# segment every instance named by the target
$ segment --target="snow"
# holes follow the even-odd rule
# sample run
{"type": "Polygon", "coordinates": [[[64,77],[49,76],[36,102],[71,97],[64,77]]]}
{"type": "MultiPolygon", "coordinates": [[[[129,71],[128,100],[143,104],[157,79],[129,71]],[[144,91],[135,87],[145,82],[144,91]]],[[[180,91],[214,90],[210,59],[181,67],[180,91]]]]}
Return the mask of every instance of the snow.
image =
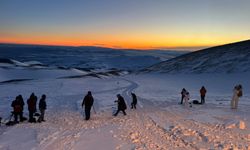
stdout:
{"type": "Polygon", "coordinates": [[[108,48],[94,47],[69,47],[51,46],[20,45],[16,45],[0,44],[0,67],[2,62],[12,62],[15,67],[15,65],[26,67],[42,66],[47,65],[51,67],[77,68],[87,69],[89,70],[104,69],[109,70],[113,68],[123,70],[128,70],[133,71],[138,69],[142,69],[146,67],[162,61],[162,60],[166,60],[182,54],[186,52],[175,51],[159,50],[152,51],[130,50],[120,50],[108,48]]]}
{"type": "MultiPolygon", "coordinates": [[[[24,122],[11,127],[0,126],[0,150],[15,149],[23,150],[32,149],[41,150],[62,149],[71,150],[112,149],[211,149],[249,149],[250,137],[250,119],[249,115],[250,101],[249,93],[250,89],[250,81],[248,73],[235,74],[201,74],[197,75],[193,74],[185,75],[150,74],[128,75],[115,77],[101,78],[90,77],[74,78],[57,78],[60,76],[74,73],[77,74],[82,73],[76,70],[63,71],[38,69],[36,70],[16,69],[0,69],[1,75],[8,73],[6,77],[0,76],[9,80],[16,78],[20,78],[18,73],[25,78],[30,74],[29,78],[33,77],[36,80],[30,80],[19,82],[9,82],[0,84],[0,116],[6,120],[10,114],[11,109],[10,105],[12,100],[19,94],[23,95],[25,102],[33,91],[40,98],[42,94],[46,94],[48,109],[46,110],[45,117],[46,122],[40,123],[33,123],[24,122]],[[199,95],[199,90],[202,85],[206,87],[208,91],[205,105],[193,105],[193,107],[186,108],[178,104],[180,100],[180,91],[184,86],[190,93],[191,99],[195,99],[200,100],[199,95]],[[82,98],[91,89],[95,100],[94,105],[96,113],[92,110],[90,121],[85,121],[83,111],[81,106],[82,98]],[[243,97],[240,98],[238,110],[231,110],[229,106],[234,85],[239,83],[243,84],[243,97]],[[128,106],[126,117],[121,113],[116,117],[112,117],[112,111],[116,106],[114,102],[118,93],[122,94],[128,106]],[[130,94],[133,90],[138,95],[138,106],[137,110],[128,109],[132,99],[130,94]]],[[[26,103],[25,108],[24,115],[28,117],[27,107],[26,103]]]]}
{"type": "Polygon", "coordinates": [[[4,69],[0,68],[0,73],[1,71],[0,78],[0,82],[2,82],[10,80],[25,79],[31,79],[29,80],[38,79],[51,79],[69,76],[78,75],[82,75],[86,74],[85,72],[76,70],[76,69],[69,70],[55,69],[57,70],[51,69],[38,69],[40,70],[34,69],[29,69],[23,68],[15,69],[17,68],[11,69],[4,69]]]}
{"type": "MultiPolygon", "coordinates": [[[[149,149],[160,150],[171,149],[250,149],[250,119],[249,115],[250,101],[250,81],[248,69],[248,58],[249,50],[240,44],[234,48],[229,47],[230,51],[218,59],[219,54],[205,51],[205,56],[198,52],[199,58],[189,64],[191,71],[187,68],[183,70],[174,65],[172,69],[176,69],[182,74],[163,74],[159,73],[137,74],[128,74],[130,72],[179,55],[181,53],[175,52],[151,51],[144,52],[138,51],[123,51],[103,48],[87,47],[70,47],[16,46],[0,45],[1,50],[0,69],[0,115],[3,119],[0,128],[0,150],[25,150],[29,149],[36,150],[81,150],[118,149],[123,150],[134,149],[138,150],[149,149]],[[3,125],[8,121],[12,109],[10,105],[17,95],[22,94],[25,102],[33,91],[40,99],[42,94],[47,94],[47,109],[45,113],[45,122],[39,123],[32,123],[24,122],[11,127],[3,125]],[[186,107],[179,105],[181,88],[185,88],[189,91],[191,100],[200,100],[199,90],[204,85],[208,91],[205,105],[192,105],[192,107],[186,107]],[[87,91],[91,91],[95,100],[90,121],[85,121],[84,110],[81,106],[82,100],[87,91]],[[237,84],[243,84],[243,95],[240,99],[238,110],[230,110],[230,102],[233,92],[233,87],[237,84]],[[116,94],[122,94],[128,106],[126,117],[121,112],[117,117],[112,116],[116,108],[116,94]],[[130,109],[130,104],[132,100],[131,92],[135,92],[138,99],[137,110],[130,109]],[[232,72],[228,75],[226,66],[236,59],[243,59],[240,64],[234,64],[232,72]],[[209,68],[203,72],[199,67],[208,64],[218,64],[222,60],[223,64],[209,68]],[[237,48],[241,49],[240,55],[232,55],[237,48]],[[211,54],[216,59],[210,62],[211,56],[206,54],[211,54]],[[216,71],[216,67],[222,68],[222,72],[216,71]],[[198,69],[199,74],[190,73],[198,69]],[[238,70],[240,73],[231,73],[238,70]]],[[[25,104],[24,116],[28,117],[27,104],[25,104]]],[[[164,71],[165,63],[161,63],[164,65],[156,68],[164,71]]],[[[183,65],[187,61],[181,61],[183,65]]]]}
{"type": "Polygon", "coordinates": [[[19,127],[15,127],[10,130],[8,130],[1,135],[0,140],[2,144],[0,145],[0,149],[7,150],[27,149],[35,149],[35,145],[37,145],[36,136],[36,131],[28,128],[19,127]],[[12,143],[10,146],[9,143],[12,143]]]}
{"type": "Polygon", "coordinates": [[[216,73],[231,73],[250,72],[250,40],[219,46],[213,47],[206,49],[189,53],[164,61],[141,70],[141,72],[156,72],[178,74],[183,73],[181,74],[185,74],[216,73]]]}

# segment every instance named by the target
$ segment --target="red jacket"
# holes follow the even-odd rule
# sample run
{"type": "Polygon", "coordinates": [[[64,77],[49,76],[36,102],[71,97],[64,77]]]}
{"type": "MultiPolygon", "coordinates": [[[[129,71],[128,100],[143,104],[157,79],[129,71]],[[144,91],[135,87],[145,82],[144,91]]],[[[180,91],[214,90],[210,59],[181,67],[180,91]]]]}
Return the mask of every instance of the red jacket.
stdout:
{"type": "Polygon", "coordinates": [[[201,96],[205,96],[206,92],[207,92],[205,88],[201,88],[200,90],[200,94],[201,96]]]}

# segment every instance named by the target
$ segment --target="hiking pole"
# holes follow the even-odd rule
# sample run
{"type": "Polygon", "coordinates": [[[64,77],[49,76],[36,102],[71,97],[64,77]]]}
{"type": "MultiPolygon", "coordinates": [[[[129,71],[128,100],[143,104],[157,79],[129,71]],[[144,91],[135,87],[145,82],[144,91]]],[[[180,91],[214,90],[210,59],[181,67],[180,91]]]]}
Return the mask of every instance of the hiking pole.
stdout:
{"type": "Polygon", "coordinates": [[[11,112],[11,114],[9,118],[9,121],[6,123],[5,124],[6,126],[10,126],[15,124],[12,120],[11,122],[13,115],[14,117],[14,112],[11,112]]]}
{"type": "Polygon", "coordinates": [[[14,116],[14,112],[12,111],[9,119],[9,123],[11,121],[13,116],[14,116]]]}
{"type": "Polygon", "coordinates": [[[81,110],[81,114],[84,118],[85,114],[83,108],[84,110],[83,106],[81,110]]]}
{"type": "Polygon", "coordinates": [[[96,115],[96,113],[95,108],[93,104],[93,110],[96,115]]]}

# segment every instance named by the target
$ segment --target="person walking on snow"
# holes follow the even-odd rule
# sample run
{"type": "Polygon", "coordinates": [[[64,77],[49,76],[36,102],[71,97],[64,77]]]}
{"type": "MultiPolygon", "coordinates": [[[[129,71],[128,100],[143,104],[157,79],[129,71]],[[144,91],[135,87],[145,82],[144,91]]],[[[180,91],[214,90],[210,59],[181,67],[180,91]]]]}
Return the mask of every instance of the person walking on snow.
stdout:
{"type": "Polygon", "coordinates": [[[38,121],[39,122],[45,121],[44,118],[45,111],[47,107],[47,105],[45,99],[46,99],[46,95],[44,94],[43,94],[39,102],[39,106],[40,114],[38,121]]]}
{"type": "Polygon", "coordinates": [[[131,109],[134,109],[132,108],[136,109],[137,99],[136,95],[134,94],[136,93],[131,93],[132,97],[131,109]]]}
{"type": "Polygon", "coordinates": [[[205,96],[207,91],[205,87],[203,85],[200,90],[201,102],[201,104],[204,104],[205,102],[205,96]]]}
{"type": "Polygon", "coordinates": [[[92,96],[91,91],[88,91],[87,95],[85,96],[82,102],[82,108],[85,104],[85,120],[89,120],[90,118],[90,114],[91,108],[93,105],[94,100],[92,96]]]}
{"type": "Polygon", "coordinates": [[[184,87],[181,92],[181,103],[179,104],[183,104],[183,100],[187,91],[186,90],[184,87]]]}
{"type": "Polygon", "coordinates": [[[117,96],[118,100],[114,101],[117,102],[118,107],[117,111],[114,115],[114,117],[115,115],[116,117],[121,110],[125,116],[126,114],[125,109],[126,111],[127,107],[123,97],[119,94],[117,96]]]}
{"type": "Polygon", "coordinates": [[[238,107],[238,103],[240,96],[241,98],[243,94],[242,87],[239,83],[239,85],[237,85],[234,87],[232,100],[231,101],[231,109],[237,109],[238,107]]]}

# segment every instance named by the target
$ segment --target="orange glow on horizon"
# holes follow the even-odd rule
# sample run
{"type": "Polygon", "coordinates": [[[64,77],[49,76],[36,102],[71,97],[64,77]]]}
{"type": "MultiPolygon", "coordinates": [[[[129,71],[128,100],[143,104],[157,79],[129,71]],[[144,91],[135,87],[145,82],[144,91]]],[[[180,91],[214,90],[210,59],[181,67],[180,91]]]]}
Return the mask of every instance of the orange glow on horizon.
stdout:
{"type": "MultiPolygon", "coordinates": [[[[119,41],[116,37],[111,37],[111,36],[107,38],[104,37],[102,38],[107,40],[82,40],[82,39],[78,37],[74,38],[70,37],[65,37],[61,36],[63,37],[47,37],[19,38],[0,38],[0,43],[26,44],[42,45],[61,46],[95,46],[112,48],[121,49],[142,49],[140,50],[147,49],[164,49],[189,50],[195,49],[197,50],[204,47],[209,47],[235,42],[240,40],[228,39],[223,39],[219,40],[215,39],[214,41],[208,38],[204,38],[199,40],[195,38],[193,38],[187,39],[187,38],[180,40],[173,38],[167,38],[162,40],[156,38],[156,39],[128,38],[121,39],[120,37],[119,41]]],[[[241,39],[244,40],[246,39],[241,39]]]]}
{"type": "Polygon", "coordinates": [[[197,47],[198,49],[201,47],[207,47],[216,46],[214,45],[209,45],[191,46],[183,45],[177,46],[170,44],[168,46],[164,45],[158,45],[154,46],[149,44],[144,44],[146,45],[141,44],[141,45],[133,43],[129,43],[125,44],[126,43],[120,44],[114,44],[110,43],[102,44],[95,44],[99,42],[87,42],[81,43],[69,41],[64,42],[64,41],[51,42],[49,41],[30,41],[12,40],[4,40],[0,39],[0,43],[13,44],[19,44],[38,45],[42,45],[61,46],[76,46],[74,47],[81,46],[94,46],[111,48],[118,49],[136,49],[141,50],[165,49],[182,49],[182,47],[184,51],[185,47],[187,49],[193,49],[197,47]]]}
{"type": "Polygon", "coordinates": [[[173,1],[169,0],[157,1],[149,1],[145,2],[132,0],[126,1],[99,1],[95,0],[69,1],[49,1],[38,3],[34,1],[19,1],[13,2],[9,0],[3,0],[0,6],[0,18],[1,22],[0,29],[0,43],[33,44],[37,45],[74,46],[92,46],[107,47],[119,49],[161,49],[184,50],[198,50],[206,47],[210,47],[250,39],[250,22],[249,18],[250,10],[250,1],[245,0],[235,1],[203,1],[191,0],[194,2],[184,1],[173,1]]]}

